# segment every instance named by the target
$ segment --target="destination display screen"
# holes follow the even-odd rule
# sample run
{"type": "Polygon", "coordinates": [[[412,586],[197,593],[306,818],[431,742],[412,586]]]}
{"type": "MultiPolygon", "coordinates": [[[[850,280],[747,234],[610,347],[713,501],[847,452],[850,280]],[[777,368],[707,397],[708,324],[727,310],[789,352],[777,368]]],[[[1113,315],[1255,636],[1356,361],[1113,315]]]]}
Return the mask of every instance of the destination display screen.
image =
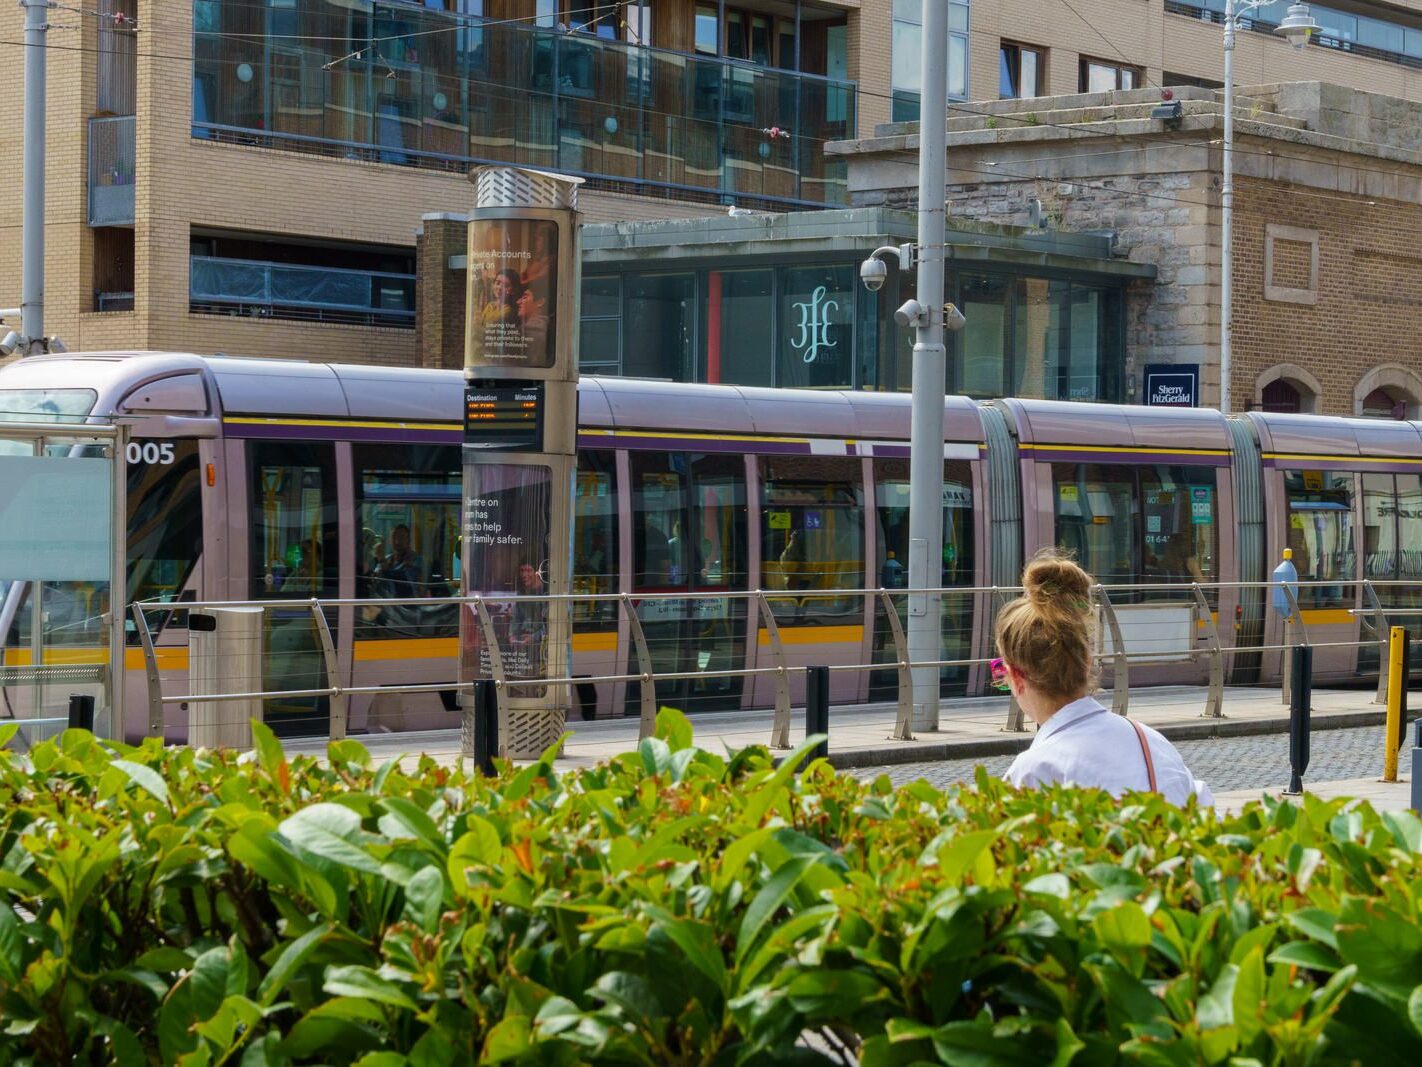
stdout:
{"type": "Polygon", "coordinates": [[[515,451],[539,451],[543,445],[541,434],[545,393],[543,382],[467,382],[465,389],[465,424],[464,443],[471,447],[490,450],[515,451]]]}

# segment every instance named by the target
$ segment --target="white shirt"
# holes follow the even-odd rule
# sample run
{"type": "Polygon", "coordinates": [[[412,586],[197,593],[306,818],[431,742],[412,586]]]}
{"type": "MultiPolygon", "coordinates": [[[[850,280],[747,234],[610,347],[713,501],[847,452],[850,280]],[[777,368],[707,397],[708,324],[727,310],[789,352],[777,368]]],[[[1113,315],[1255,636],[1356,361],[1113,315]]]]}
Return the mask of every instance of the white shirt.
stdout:
{"type": "MultiPolygon", "coordinates": [[[[1038,730],[1029,748],[1018,755],[1004,777],[1014,786],[1026,788],[1055,783],[1104,789],[1114,795],[1149,791],[1149,779],[1143,753],[1133,724],[1124,717],[1112,713],[1090,696],[1063,706],[1038,730]]],[[[1213,797],[1206,784],[1194,778],[1173,745],[1153,728],[1141,724],[1149,744],[1159,792],[1170,802],[1182,806],[1195,794],[1203,805],[1213,805],[1213,797]]]]}

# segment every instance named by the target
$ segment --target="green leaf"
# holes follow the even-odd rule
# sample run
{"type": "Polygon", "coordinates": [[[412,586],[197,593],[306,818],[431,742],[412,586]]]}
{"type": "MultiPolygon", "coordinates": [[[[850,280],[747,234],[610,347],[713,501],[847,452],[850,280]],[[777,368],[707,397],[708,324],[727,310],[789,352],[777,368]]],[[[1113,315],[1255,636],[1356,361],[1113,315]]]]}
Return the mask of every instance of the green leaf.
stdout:
{"type": "Polygon", "coordinates": [[[417,924],[421,929],[428,933],[436,932],[444,903],[445,877],[437,867],[427,866],[416,872],[403,887],[406,899],[405,916],[417,924]]]}
{"type": "Polygon", "coordinates": [[[693,744],[693,729],[691,724],[681,712],[673,708],[664,706],[659,709],[656,717],[655,736],[663,740],[672,752],[676,752],[691,748],[693,744]]]}
{"type": "Polygon", "coordinates": [[[649,1033],[657,1033],[656,1022],[664,1016],[665,1012],[651,984],[641,976],[624,972],[614,971],[603,975],[598,979],[593,988],[594,995],[618,1006],[632,1022],[640,1026],[649,1033]]]}
{"type": "Polygon", "coordinates": [[[293,974],[302,966],[324,938],[330,934],[333,928],[330,924],[321,924],[308,931],[300,937],[286,945],[258,987],[258,1000],[264,1007],[274,1003],[293,974]]]}
{"type": "Polygon", "coordinates": [[[712,880],[713,889],[718,893],[724,893],[729,887],[749,859],[774,832],[775,827],[761,827],[736,839],[723,852],[712,880]]]}
{"type": "Polygon", "coordinates": [[[324,990],[332,995],[368,1000],[412,1011],[419,1011],[419,1006],[398,985],[382,977],[368,967],[353,965],[328,967],[323,985],[324,990]]]}
{"type": "Polygon", "coordinates": [[[279,740],[271,729],[265,723],[254,719],[251,724],[255,752],[257,753],[259,764],[273,781],[279,781],[279,767],[286,762],[284,750],[279,740]]]}
{"type": "Polygon", "coordinates": [[[794,856],[777,869],[752,900],[744,915],[737,937],[736,961],[743,961],[756,945],[762,929],[791,896],[806,873],[817,861],[813,856],[794,856]]]}
{"type": "Polygon", "coordinates": [[[219,1010],[227,991],[228,953],[227,947],[217,947],[203,953],[193,962],[193,968],[188,977],[193,1015],[198,1020],[208,1019],[219,1010]]]}
{"type": "Polygon", "coordinates": [[[491,1064],[503,1062],[524,1056],[532,1047],[531,1023],[528,1017],[523,1015],[505,1016],[487,1035],[482,1054],[478,1062],[482,1064],[491,1064]]]}
{"type": "Polygon", "coordinates": [[[1393,837],[1398,847],[1413,854],[1422,853],[1422,819],[1410,811],[1400,810],[1381,813],[1380,818],[1393,837]]]}
{"type": "Polygon", "coordinates": [[[1023,886],[1023,893],[1049,896],[1064,900],[1070,898],[1071,888],[1071,883],[1065,875],[1058,873],[1050,873],[1034,878],[1023,886]]]}
{"type": "Polygon", "coordinates": [[[961,883],[965,874],[975,863],[982,852],[993,844],[1000,835],[998,830],[985,830],[960,835],[939,851],[938,860],[943,880],[946,885],[957,885],[961,883]]]}
{"type": "Polygon", "coordinates": [[[785,996],[794,1010],[815,1018],[839,1022],[851,1018],[866,1004],[884,997],[886,992],[882,984],[870,974],[845,970],[808,970],[797,974],[785,988],[785,996]]]}
{"type": "Polygon", "coordinates": [[[1270,964],[1291,966],[1328,973],[1334,972],[1342,968],[1342,962],[1334,952],[1325,946],[1313,941],[1292,941],[1271,952],[1267,959],[1270,964]]]}
{"type": "Polygon", "coordinates": [[[168,946],[162,946],[143,953],[133,961],[133,966],[152,971],[170,973],[187,970],[193,966],[194,958],[187,952],[168,946]]]}
{"type": "Polygon", "coordinates": [[[380,831],[391,839],[414,838],[442,852],[446,842],[443,835],[429,814],[407,798],[395,796],[384,798],[378,803],[385,813],[379,820],[380,831]]]}
{"type": "Polygon", "coordinates": [[[1225,964],[1211,989],[1200,997],[1196,1005],[1195,1022],[1203,1032],[1233,1026],[1235,1018],[1235,988],[1238,980],[1239,968],[1232,964],[1225,964]]]}
{"type": "Polygon", "coordinates": [[[279,831],[286,840],[312,854],[344,867],[372,874],[381,874],[381,866],[373,857],[348,839],[359,834],[360,817],[348,808],[333,803],[318,803],[295,813],[280,824],[279,831]]]}
{"type": "Polygon", "coordinates": [[[0,981],[7,985],[15,983],[19,978],[23,967],[24,937],[17,919],[8,899],[0,895],[0,981]]]}
{"type": "Polygon", "coordinates": [[[1409,996],[1407,1005],[1408,1017],[1414,1029],[1422,1036],[1422,984],[1414,988],[1409,996]]]}
{"type": "Polygon", "coordinates": [[[1306,908],[1288,913],[1284,916],[1285,921],[1298,932],[1335,950],[1339,949],[1335,929],[1337,920],[1334,914],[1318,908],[1306,908]]]}
{"type": "Polygon", "coordinates": [[[642,739],[638,747],[638,751],[644,768],[647,774],[654,775],[665,773],[670,768],[671,750],[667,743],[659,737],[653,736],[642,739]]]}
{"type": "Polygon", "coordinates": [[[1138,976],[1143,974],[1146,952],[1151,942],[1151,927],[1149,919],[1140,905],[1133,901],[1127,900],[1097,914],[1092,922],[1093,929],[1103,945],[1133,974],[1138,976]]]}
{"type": "Polygon", "coordinates": [[[111,761],[112,766],[123,771],[133,783],[139,786],[166,806],[169,802],[167,788],[161,776],[149,766],[121,759],[111,761]]]}
{"type": "Polygon", "coordinates": [[[447,869],[456,895],[468,896],[468,883],[467,869],[471,867],[497,868],[503,849],[499,833],[492,824],[479,816],[471,815],[466,821],[467,830],[450,849],[447,862],[447,869]]]}
{"type": "Polygon", "coordinates": [[[371,763],[371,758],[367,749],[357,741],[348,739],[333,740],[328,743],[327,750],[328,760],[334,763],[348,763],[367,770],[371,763]]]}
{"type": "Polygon", "coordinates": [[[716,931],[713,926],[692,919],[676,917],[654,905],[649,905],[646,910],[656,925],[683,953],[690,964],[719,990],[725,991],[727,974],[724,959],[716,940],[716,931]]]}
{"type": "Polygon", "coordinates": [[[1243,1045],[1248,1045],[1263,1026],[1262,1016],[1265,1009],[1265,979],[1263,953],[1262,947],[1256,947],[1248,954],[1240,965],[1233,991],[1233,1017],[1243,1045]]]}

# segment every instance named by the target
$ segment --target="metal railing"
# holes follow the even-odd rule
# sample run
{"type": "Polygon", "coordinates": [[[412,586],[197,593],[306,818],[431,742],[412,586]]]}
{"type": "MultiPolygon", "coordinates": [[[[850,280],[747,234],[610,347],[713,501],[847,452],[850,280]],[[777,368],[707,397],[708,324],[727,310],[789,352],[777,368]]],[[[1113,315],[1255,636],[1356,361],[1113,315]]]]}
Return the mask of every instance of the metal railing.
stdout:
{"type": "Polygon", "coordinates": [[[190,259],[190,308],[199,311],[408,327],[414,326],[415,274],[368,271],[192,255],[190,259]]]}
{"type": "Polygon", "coordinates": [[[135,150],[135,115],[89,119],[88,224],[92,227],[133,225],[135,216],[136,155],[135,150]]]}
{"type": "MultiPolygon", "coordinates": [[[[645,737],[655,728],[657,681],[770,678],[774,684],[770,746],[789,748],[792,676],[806,671],[806,665],[792,665],[781,630],[788,604],[816,600],[859,601],[859,607],[835,615],[882,621],[892,658],[881,661],[828,664],[829,673],[895,672],[897,693],[891,739],[913,741],[911,669],[918,667],[985,669],[993,658],[987,637],[998,610],[1021,590],[1011,586],[974,586],[932,590],[914,589],[572,594],[568,595],[329,599],[257,601],[144,602],[131,607],[147,671],[148,733],[162,736],[165,704],[327,698],[332,739],[347,736],[351,696],[471,692],[477,679],[355,685],[351,664],[343,669],[327,614],[402,606],[460,605],[489,651],[485,673],[497,688],[501,723],[506,721],[512,692],[537,686],[558,689],[617,683],[638,683],[639,735],[645,737]],[[220,693],[164,693],[150,613],[201,612],[226,607],[309,614],[322,667],[314,685],[220,693]],[[632,670],[598,675],[516,676],[505,667],[503,638],[494,617],[519,604],[551,605],[560,602],[573,606],[615,605],[629,642],[632,670]],[[744,603],[748,642],[756,644],[764,633],[769,649],[767,665],[719,669],[659,670],[642,620],[650,605],[699,602],[744,603]],[[902,618],[906,597],[931,592],[973,603],[979,630],[976,642],[989,653],[925,661],[910,661],[902,618]]],[[[1111,670],[1112,711],[1125,715],[1130,705],[1132,672],[1139,667],[1206,663],[1204,717],[1224,718],[1224,689],[1230,658],[1279,652],[1282,699],[1289,703],[1287,651],[1300,645],[1316,649],[1380,647],[1385,652],[1389,626],[1399,617],[1422,615],[1422,599],[1416,608],[1383,606],[1388,589],[1417,590],[1411,581],[1252,582],[1096,585],[1091,594],[1098,625],[1098,665],[1111,670]],[[1260,641],[1239,644],[1222,640],[1218,616],[1220,602],[1239,600],[1246,591],[1264,597],[1264,622],[1283,634],[1280,641],[1260,641]],[[1367,630],[1356,640],[1321,640],[1304,619],[1315,603],[1332,604],[1346,588],[1367,606],[1347,610],[1367,630]],[[1281,595],[1284,613],[1271,602],[1281,595]]],[[[1025,727],[1021,708],[1011,699],[1003,731],[1020,733],[1025,727]]]]}

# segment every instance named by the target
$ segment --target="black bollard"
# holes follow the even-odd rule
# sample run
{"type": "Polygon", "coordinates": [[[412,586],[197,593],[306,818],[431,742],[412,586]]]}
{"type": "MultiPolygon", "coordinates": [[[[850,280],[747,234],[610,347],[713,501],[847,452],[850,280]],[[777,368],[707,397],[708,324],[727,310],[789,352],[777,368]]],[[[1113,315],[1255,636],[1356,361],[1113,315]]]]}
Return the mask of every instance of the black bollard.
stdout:
{"type": "Polygon", "coordinates": [[[92,732],[94,727],[94,718],[95,698],[91,695],[71,694],[69,698],[68,711],[68,727],[82,729],[92,732]]]}
{"type": "Polygon", "coordinates": [[[806,735],[824,734],[827,739],[814,747],[810,754],[810,760],[828,757],[829,710],[829,669],[825,666],[812,666],[807,668],[806,693],[806,735]]]}
{"type": "Polygon", "coordinates": [[[1289,748],[1291,769],[1291,779],[1288,793],[1292,795],[1302,794],[1302,778],[1309,764],[1312,667],[1313,650],[1311,646],[1301,645],[1293,647],[1291,667],[1290,740],[1289,748]]]}
{"type": "Polygon", "coordinates": [[[491,776],[495,773],[493,758],[498,749],[498,708],[496,683],[491,678],[475,682],[474,701],[474,763],[477,770],[484,775],[491,776]]]}
{"type": "Polygon", "coordinates": [[[1396,729],[1396,750],[1400,752],[1406,743],[1406,728],[1408,716],[1408,696],[1411,654],[1410,647],[1410,634],[1404,628],[1401,645],[1401,666],[1399,692],[1399,713],[1396,729]]]}

